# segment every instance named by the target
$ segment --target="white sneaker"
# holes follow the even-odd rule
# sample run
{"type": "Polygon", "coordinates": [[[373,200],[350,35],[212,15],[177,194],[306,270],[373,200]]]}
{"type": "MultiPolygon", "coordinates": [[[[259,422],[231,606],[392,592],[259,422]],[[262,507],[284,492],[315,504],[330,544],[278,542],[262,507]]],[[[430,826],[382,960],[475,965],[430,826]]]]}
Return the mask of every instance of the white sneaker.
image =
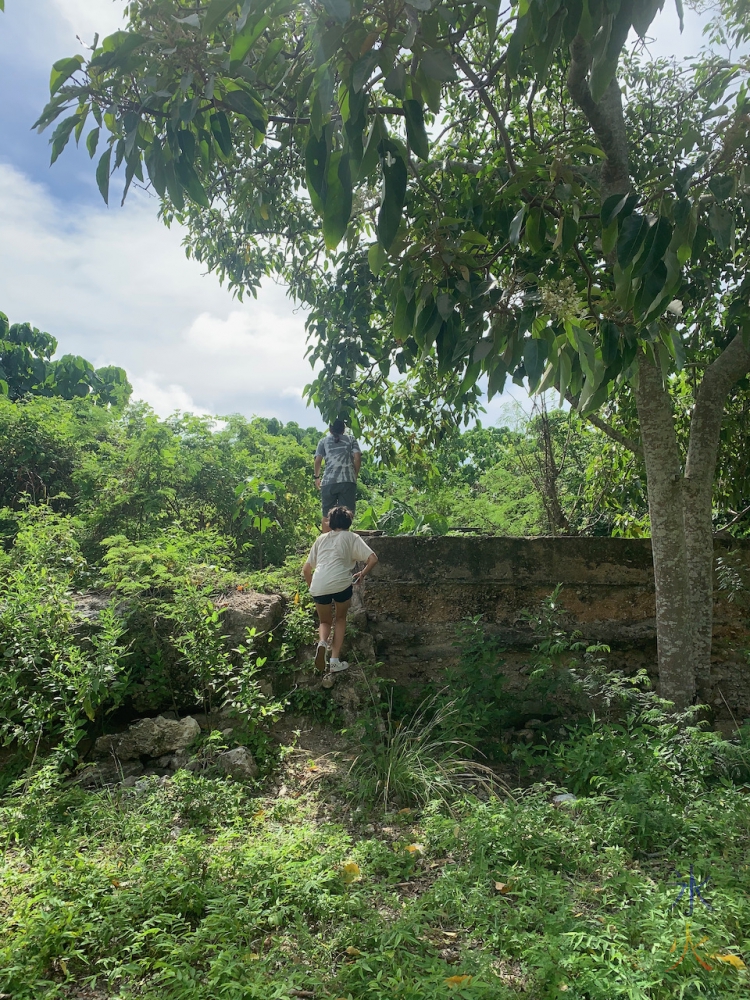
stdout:
{"type": "Polygon", "coordinates": [[[316,649],[314,664],[316,670],[321,671],[325,670],[328,648],[325,642],[319,642],[316,649]]]}
{"type": "Polygon", "coordinates": [[[329,662],[329,673],[336,673],[345,671],[349,669],[349,665],[347,661],[342,661],[337,658],[331,658],[329,662]]]}

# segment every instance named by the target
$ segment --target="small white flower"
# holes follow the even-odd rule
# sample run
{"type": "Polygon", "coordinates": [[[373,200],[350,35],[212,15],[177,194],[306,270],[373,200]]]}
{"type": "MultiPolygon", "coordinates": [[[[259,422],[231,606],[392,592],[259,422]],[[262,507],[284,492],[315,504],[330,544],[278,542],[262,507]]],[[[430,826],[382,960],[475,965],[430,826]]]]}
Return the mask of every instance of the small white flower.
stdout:
{"type": "Polygon", "coordinates": [[[678,317],[682,315],[683,309],[683,305],[682,301],[678,299],[673,299],[668,305],[666,311],[671,314],[678,317]]]}
{"type": "Polygon", "coordinates": [[[386,153],[385,160],[386,163],[389,168],[395,164],[396,160],[392,153],[390,151],[386,153]]]}

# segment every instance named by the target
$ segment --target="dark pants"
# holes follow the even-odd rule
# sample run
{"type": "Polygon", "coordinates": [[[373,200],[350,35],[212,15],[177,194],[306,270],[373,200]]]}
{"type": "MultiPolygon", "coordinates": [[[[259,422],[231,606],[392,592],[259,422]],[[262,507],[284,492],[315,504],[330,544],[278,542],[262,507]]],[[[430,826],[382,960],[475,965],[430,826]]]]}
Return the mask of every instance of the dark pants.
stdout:
{"type": "Polygon", "coordinates": [[[339,506],[343,506],[347,508],[353,513],[355,512],[356,498],[356,482],[342,482],[340,483],[333,483],[323,484],[321,488],[321,505],[323,518],[327,518],[329,511],[334,507],[339,506]]]}

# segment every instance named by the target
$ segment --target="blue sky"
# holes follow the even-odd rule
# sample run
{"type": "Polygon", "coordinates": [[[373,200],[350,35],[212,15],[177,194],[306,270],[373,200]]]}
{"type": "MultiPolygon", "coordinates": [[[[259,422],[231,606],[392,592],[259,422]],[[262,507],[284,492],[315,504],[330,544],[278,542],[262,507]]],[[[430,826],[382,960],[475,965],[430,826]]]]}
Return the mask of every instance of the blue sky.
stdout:
{"type": "MultiPolygon", "coordinates": [[[[29,129],[47,99],[50,66],[56,59],[83,51],[76,35],[89,44],[96,30],[103,36],[118,28],[125,0],[6,0],[6,14],[0,14],[0,308],[13,322],[27,320],[57,336],[61,351],[82,354],[96,364],[119,364],[127,369],[137,395],[164,415],[178,408],[211,413],[243,412],[320,425],[319,415],[304,406],[300,392],[312,373],[305,359],[304,317],[279,286],[269,282],[256,301],[238,302],[196,263],[186,260],[179,229],[167,230],[156,218],[157,203],[143,192],[134,191],[122,209],[114,198],[109,209],[101,202],[86,151],[69,148],[51,169],[47,134],[40,136],[29,129]]],[[[688,10],[685,33],[680,35],[672,0],[653,26],[653,55],[689,55],[701,48],[701,21],[688,10]]],[[[493,400],[485,421],[496,421],[510,397],[493,400]]]]}

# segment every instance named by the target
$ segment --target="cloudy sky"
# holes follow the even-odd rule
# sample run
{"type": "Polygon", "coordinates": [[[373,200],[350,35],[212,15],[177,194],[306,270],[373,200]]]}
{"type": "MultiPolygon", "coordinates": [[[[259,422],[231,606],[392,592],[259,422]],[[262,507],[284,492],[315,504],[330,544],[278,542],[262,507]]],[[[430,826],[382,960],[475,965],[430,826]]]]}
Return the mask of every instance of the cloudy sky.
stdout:
{"type": "MultiPolygon", "coordinates": [[[[115,198],[109,208],[102,204],[86,152],[69,148],[51,169],[47,134],[39,136],[29,128],[46,102],[51,63],[82,50],[77,37],[90,43],[96,30],[102,37],[120,26],[124,0],[6,0],[6,12],[0,16],[0,308],[13,322],[28,321],[56,336],[62,353],[81,353],[97,366],[114,363],[126,368],[138,398],[145,399],[163,416],[177,409],[218,414],[238,412],[320,425],[319,414],[305,407],[300,392],[312,374],[305,356],[304,317],[278,285],[268,282],[257,299],[239,303],[218,281],[184,256],[179,228],[167,229],[157,220],[155,200],[136,190],[121,209],[115,198]]],[[[680,37],[672,0],[652,28],[654,55],[691,54],[701,48],[700,21],[688,12],[685,33],[680,37]]],[[[496,398],[488,409],[487,423],[497,419],[506,400],[496,398]]]]}

